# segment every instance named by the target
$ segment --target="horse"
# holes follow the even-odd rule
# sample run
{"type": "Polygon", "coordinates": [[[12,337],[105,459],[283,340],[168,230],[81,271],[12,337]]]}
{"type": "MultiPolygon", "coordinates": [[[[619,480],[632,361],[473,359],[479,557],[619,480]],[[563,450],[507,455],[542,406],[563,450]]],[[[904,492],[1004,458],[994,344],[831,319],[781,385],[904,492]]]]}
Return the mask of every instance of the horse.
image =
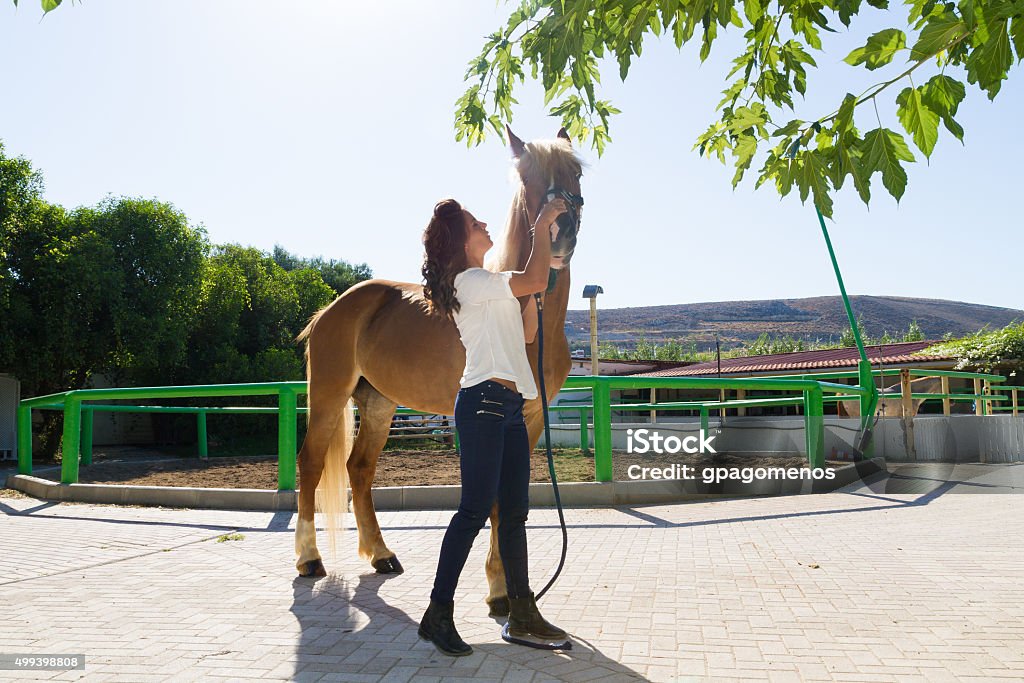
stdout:
{"type": "MultiPolygon", "coordinates": [[[[397,405],[433,414],[452,415],[466,355],[455,323],[430,309],[420,284],[372,278],[354,285],[312,317],[296,341],[304,341],[308,390],[307,432],[297,457],[299,469],[298,514],[295,537],[296,567],[302,577],[327,575],[316,542],[314,516],[317,500],[325,516],[333,556],[339,520],[346,512],[346,478],[351,484],[352,506],[358,533],[358,553],[379,573],[400,573],[405,571],[394,552],[385,544],[370,495],[377,461],[386,442],[397,405]],[[360,421],[354,435],[353,403],[358,406],[360,421]]],[[[581,209],[580,182],[583,167],[563,127],[554,139],[524,143],[506,125],[506,136],[514,161],[517,187],[509,209],[505,229],[485,258],[485,267],[491,271],[523,270],[533,247],[529,231],[544,202],[559,195],[565,199],[569,209],[558,218],[558,231],[552,240],[548,290],[543,295],[544,377],[549,400],[559,391],[569,373],[571,361],[564,326],[570,286],[570,261],[575,249],[581,209]]],[[[490,513],[491,533],[485,568],[489,584],[488,605],[492,614],[508,614],[508,601],[497,538],[497,502],[490,513]]],[[[540,396],[525,403],[523,410],[532,452],[544,428],[540,396]]],[[[528,333],[526,350],[537,385],[537,343],[528,333]]],[[[525,315],[536,316],[532,296],[519,297],[525,315]]]]}

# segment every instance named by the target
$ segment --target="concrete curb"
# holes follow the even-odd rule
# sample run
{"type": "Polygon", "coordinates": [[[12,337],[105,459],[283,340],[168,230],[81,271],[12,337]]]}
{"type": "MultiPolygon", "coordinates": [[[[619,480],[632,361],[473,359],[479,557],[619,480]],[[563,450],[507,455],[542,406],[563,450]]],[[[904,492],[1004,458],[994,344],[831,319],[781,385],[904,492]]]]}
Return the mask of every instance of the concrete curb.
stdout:
{"type": "MultiPolygon", "coordinates": [[[[586,507],[631,504],[655,504],[738,497],[789,495],[801,493],[821,493],[836,490],[886,469],[884,458],[834,468],[834,479],[810,480],[759,480],[746,484],[739,480],[730,480],[717,484],[706,484],[699,479],[596,482],[570,482],[558,484],[562,505],[586,507]]],[[[37,498],[54,501],[212,509],[275,511],[295,511],[297,507],[296,492],[272,490],[91,484],[62,484],[35,476],[18,474],[7,477],[7,486],[37,498]]],[[[374,487],[372,494],[376,510],[406,510],[457,509],[461,494],[461,486],[438,486],[374,487]]],[[[554,494],[550,483],[532,483],[528,492],[532,507],[554,507],[554,494]]]]}

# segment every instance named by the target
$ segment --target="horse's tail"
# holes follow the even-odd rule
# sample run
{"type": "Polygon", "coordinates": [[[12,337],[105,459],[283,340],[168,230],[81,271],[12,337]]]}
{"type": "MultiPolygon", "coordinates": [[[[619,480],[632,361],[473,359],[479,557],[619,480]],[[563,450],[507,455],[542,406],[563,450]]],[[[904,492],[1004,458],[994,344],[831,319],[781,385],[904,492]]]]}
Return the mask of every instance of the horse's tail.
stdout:
{"type": "Polygon", "coordinates": [[[337,561],[337,538],[346,527],[346,514],[348,510],[348,492],[349,486],[347,468],[347,462],[351,453],[354,440],[354,402],[350,397],[343,408],[341,418],[329,441],[325,456],[323,472],[317,488],[317,501],[319,510],[323,513],[329,544],[332,564],[337,561]]]}
{"type": "Polygon", "coordinates": [[[323,514],[328,537],[332,562],[337,561],[337,537],[346,527],[346,514],[348,510],[348,483],[347,462],[352,451],[355,435],[354,402],[351,395],[345,396],[331,389],[321,389],[312,384],[311,348],[313,344],[312,331],[329,307],[324,307],[313,315],[306,326],[296,337],[296,342],[305,342],[305,360],[307,383],[309,388],[307,425],[312,428],[314,423],[326,442],[322,472],[316,487],[315,500],[315,509],[323,514]]]}
{"type": "Polygon", "coordinates": [[[312,315],[307,325],[298,334],[295,339],[296,343],[305,343],[304,357],[307,377],[307,383],[309,379],[310,366],[309,362],[310,350],[309,338],[317,322],[327,309],[326,306],[312,315]]]}

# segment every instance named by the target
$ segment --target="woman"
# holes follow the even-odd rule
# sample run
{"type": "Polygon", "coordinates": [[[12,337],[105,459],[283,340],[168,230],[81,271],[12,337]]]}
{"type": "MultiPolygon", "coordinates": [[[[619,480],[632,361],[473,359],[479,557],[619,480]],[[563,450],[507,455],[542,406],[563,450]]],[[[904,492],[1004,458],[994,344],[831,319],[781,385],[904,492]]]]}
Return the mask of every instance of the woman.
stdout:
{"type": "Polygon", "coordinates": [[[528,581],[526,529],[531,447],[522,411],[524,400],[539,396],[525,351],[524,323],[517,298],[545,290],[551,258],[551,232],[558,230],[554,220],[567,209],[563,200],[555,199],[545,205],[533,226],[533,250],[524,271],[491,272],[483,268],[483,255],[494,245],[484,224],[450,198],[438,203],[423,238],[426,253],[423,266],[424,292],[434,312],[455,320],[467,356],[455,404],[455,422],[460,444],[461,502],[444,535],[430,603],[419,626],[419,637],[432,641],[441,652],[454,656],[472,654],[472,648],[460,638],[453,621],[454,591],[474,540],[487,519],[496,498],[499,506],[499,551],[504,567],[510,606],[509,626],[512,636],[530,635],[543,639],[564,639],[567,633],[542,619],[528,581]]]}

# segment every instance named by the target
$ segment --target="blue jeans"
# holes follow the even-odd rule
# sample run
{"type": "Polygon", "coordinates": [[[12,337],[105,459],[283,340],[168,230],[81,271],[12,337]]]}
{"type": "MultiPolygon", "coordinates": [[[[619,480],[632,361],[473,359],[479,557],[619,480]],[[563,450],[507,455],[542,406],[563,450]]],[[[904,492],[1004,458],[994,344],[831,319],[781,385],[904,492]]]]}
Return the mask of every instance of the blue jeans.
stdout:
{"type": "Polygon", "coordinates": [[[499,506],[499,551],[505,571],[507,589],[509,597],[525,597],[530,591],[528,580],[526,522],[528,514],[528,487],[530,476],[530,443],[522,411],[524,400],[521,394],[497,382],[486,380],[478,384],[460,389],[455,401],[455,422],[460,444],[461,500],[457,511],[451,520],[443,540],[431,599],[440,602],[452,602],[458,580],[476,536],[487,520],[496,498],[499,506]]]}

